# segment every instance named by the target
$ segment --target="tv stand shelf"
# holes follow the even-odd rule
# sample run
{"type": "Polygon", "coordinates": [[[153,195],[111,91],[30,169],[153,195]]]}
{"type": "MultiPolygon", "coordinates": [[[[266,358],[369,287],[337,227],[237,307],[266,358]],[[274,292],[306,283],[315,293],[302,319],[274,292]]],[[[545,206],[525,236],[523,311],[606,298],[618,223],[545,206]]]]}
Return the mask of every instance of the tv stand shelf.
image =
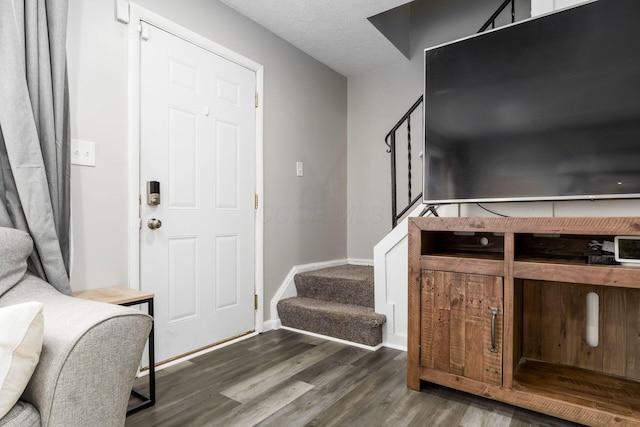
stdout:
{"type": "Polygon", "coordinates": [[[594,253],[589,244],[593,240],[612,241],[615,235],[640,236],[640,218],[409,218],[409,290],[408,387],[420,391],[422,381],[428,381],[573,421],[593,426],[640,425],[640,268],[587,264],[587,256],[594,253]],[[598,309],[587,310],[587,294],[597,294],[598,309]],[[592,342],[596,330],[597,345],[592,342]]]}
{"type": "Polygon", "coordinates": [[[560,398],[570,402],[578,403],[583,406],[607,408],[611,408],[613,412],[640,419],[640,383],[630,380],[587,370],[522,358],[517,366],[514,375],[514,389],[539,395],[554,399],[560,398]]]}

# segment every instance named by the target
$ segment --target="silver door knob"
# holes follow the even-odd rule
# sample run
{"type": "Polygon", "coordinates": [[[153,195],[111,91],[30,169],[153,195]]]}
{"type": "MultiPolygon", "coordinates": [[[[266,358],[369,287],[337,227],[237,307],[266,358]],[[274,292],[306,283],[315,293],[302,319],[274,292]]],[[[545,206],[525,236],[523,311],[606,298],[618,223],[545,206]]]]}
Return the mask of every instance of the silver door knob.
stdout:
{"type": "Polygon", "coordinates": [[[153,229],[157,229],[161,227],[162,225],[162,224],[161,220],[154,218],[150,218],[147,222],[148,229],[149,228],[153,230],[153,229]]]}

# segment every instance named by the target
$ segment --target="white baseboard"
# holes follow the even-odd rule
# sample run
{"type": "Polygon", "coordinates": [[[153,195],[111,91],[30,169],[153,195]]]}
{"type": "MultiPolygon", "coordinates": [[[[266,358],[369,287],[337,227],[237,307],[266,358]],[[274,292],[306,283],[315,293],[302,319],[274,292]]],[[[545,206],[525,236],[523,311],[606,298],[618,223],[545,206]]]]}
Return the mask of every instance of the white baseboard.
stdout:
{"type": "Polygon", "coordinates": [[[384,337],[383,346],[386,347],[404,351],[407,352],[407,337],[403,336],[393,335],[390,334],[384,337]]]}
{"type": "Polygon", "coordinates": [[[371,351],[375,351],[383,347],[383,343],[376,346],[369,346],[349,341],[336,338],[315,333],[307,331],[284,326],[281,326],[281,330],[282,329],[294,332],[311,336],[322,339],[356,347],[371,351]]]}
{"type": "Polygon", "coordinates": [[[348,258],[347,260],[347,264],[356,265],[370,266],[374,266],[374,260],[372,259],[349,258],[348,258]]]}
{"type": "Polygon", "coordinates": [[[272,330],[277,330],[281,328],[281,324],[280,319],[272,319],[265,322],[264,323],[264,332],[266,332],[272,330]]]}

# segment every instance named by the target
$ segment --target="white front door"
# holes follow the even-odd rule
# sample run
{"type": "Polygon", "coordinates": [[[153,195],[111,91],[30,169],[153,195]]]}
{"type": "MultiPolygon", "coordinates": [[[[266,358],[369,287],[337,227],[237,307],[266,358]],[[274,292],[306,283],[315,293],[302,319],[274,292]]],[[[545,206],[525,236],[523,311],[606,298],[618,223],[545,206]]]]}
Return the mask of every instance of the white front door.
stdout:
{"type": "Polygon", "coordinates": [[[140,192],[141,196],[140,265],[141,289],[155,293],[156,361],[165,361],[252,331],[254,327],[254,220],[256,115],[254,101],[256,77],[254,72],[149,24],[140,48],[141,89],[140,100],[140,192]],[[160,189],[160,204],[147,204],[147,182],[158,181],[160,189]]]}

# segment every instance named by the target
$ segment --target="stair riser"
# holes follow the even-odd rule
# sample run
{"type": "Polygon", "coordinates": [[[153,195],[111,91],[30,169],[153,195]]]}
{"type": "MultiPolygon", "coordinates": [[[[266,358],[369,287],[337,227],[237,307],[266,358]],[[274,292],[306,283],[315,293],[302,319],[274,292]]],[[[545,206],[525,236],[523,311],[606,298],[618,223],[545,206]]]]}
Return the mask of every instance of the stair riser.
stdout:
{"type": "Polygon", "coordinates": [[[305,320],[299,315],[285,309],[281,315],[282,325],[293,328],[328,336],[369,346],[376,346],[382,342],[382,327],[380,326],[374,328],[368,327],[360,327],[352,322],[346,321],[341,322],[327,317],[310,315],[305,320]]]}

